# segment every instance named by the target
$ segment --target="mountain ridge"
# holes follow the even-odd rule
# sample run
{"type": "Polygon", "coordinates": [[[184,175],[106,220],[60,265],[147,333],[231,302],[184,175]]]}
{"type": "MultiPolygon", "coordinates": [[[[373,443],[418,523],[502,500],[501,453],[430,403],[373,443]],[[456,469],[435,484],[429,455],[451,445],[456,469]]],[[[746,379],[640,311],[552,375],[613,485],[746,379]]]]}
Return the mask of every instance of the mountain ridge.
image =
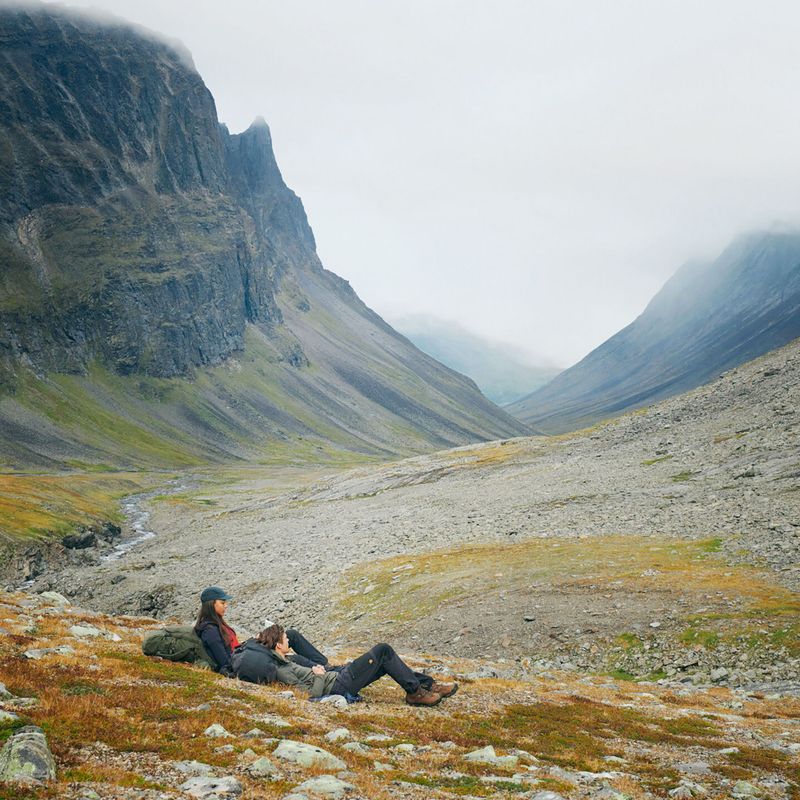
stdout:
{"type": "Polygon", "coordinates": [[[258,458],[293,441],[301,451],[308,442],[362,454],[394,454],[525,433],[527,427],[488,402],[470,381],[422,354],[366,306],[345,281],[322,267],[301,200],[285,185],[274,155],[269,127],[261,117],[240,134],[232,134],[217,119],[213,98],[182,50],[117,21],[110,25],[60,8],[0,8],[0,37],[5,57],[0,67],[0,127],[7,145],[0,152],[0,256],[6,267],[0,277],[0,454],[16,468],[63,466],[71,447],[75,458],[124,466],[168,466],[173,444],[191,459],[258,458]],[[62,425],[63,405],[75,401],[79,388],[106,423],[88,430],[80,419],[62,425]],[[164,453],[150,460],[135,454],[120,430],[134,421],[139,430],[131,436],[156,435],[165,445],[164,453]]]}
{"type": "Polygon", "coordinates": [[[650,302],[640,316],[546,386],[508,407],[509,411],[530,424],[552,434],[578,428],[701,385],[733,367],[800,337],[800,232],[766,232],[739,237],[713,263],[690,262],[676,272],[650,302]]]}

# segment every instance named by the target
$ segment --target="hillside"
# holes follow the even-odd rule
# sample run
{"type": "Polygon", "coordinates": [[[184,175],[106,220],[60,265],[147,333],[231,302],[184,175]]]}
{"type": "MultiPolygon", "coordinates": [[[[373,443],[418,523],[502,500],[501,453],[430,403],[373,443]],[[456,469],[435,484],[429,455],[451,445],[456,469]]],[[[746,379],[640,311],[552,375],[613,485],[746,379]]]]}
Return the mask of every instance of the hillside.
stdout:
{"type": "Polygon", "coordinates": [[[524,432],[527,428],[483,398],[474,383],[418,351],[361,302],[346,282],[321,267],[301,200],[285,185],[273,154],[270,130],[261,118],[242,134],[231,134],[217,119],[214,101],[183,47],[111,18],[103,20],[49,6],[0,8],[0,139],[0,392],[0,459],[11,469],[59,469],[83,464],[104,469],[152,467],[165,468],[244,459],[325,458],[344,452],[358,458],[404,453],[524,432]]]}
{"type": "Polygon", "coordinates": [[[532,357],[512,346],[487,340],[454,323],[428,315],[406,315],[392,320],[393,326],[424,352],[453,369],[472,378],[487,398],[502,406],[509,404],[526,396],[548,382],[560,372],[558,368],[545,364],[543,358],[538,365],[532,357]]]}
{"type": "Polygon", "coordinates": [[[800,337],[800,233],[767,233],[747,236],[734,243],[713,262],[687,264],[674,275],[635,321],[545,386],[506,409],[535,428],[550,434],[573,430],[699,386],[723,372],[800,337]]]}
{"type": "Polygon", "coordinates": [[[557,671],[524,680],[496,677],[505,667],[495,660],[463,661],[411,655],[415,667],[457,678],[460,691],[432,709],[414,709],[402,704],[402,693],[387,677],[364,691],[365,702],[343,707],[313,702],[281,685],[253,686],[187,665],[147,658],[139,651],[142,635],[158,623],[142,617],[107,617],[47,597],[1,594],[6,635],[0,643],[0,746],[38,726],[44,731],[54,776],[47,782],[0,783],[1,800],[108,798],[147,800],[178,798],[371,798],[375,800],[470,797],[616,800],[673,797],[797,799],[799,787],[797,720],[800,709],[796,696],[710,687],[678,689],[599,676],[581,677],[557,671]],[[289,757],[305,746],[305,756],[289,757]]]}

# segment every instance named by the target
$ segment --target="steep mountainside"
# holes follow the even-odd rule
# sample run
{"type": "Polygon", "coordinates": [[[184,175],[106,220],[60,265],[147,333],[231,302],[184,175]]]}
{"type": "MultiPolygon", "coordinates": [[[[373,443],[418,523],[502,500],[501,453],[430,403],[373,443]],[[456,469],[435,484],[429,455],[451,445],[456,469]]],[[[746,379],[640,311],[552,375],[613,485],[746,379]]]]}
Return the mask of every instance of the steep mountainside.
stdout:
{"type": "Polygon", "coordinates": [[[472,382],[425,356],[362,304],[346,282],[322,268],[300,199],[286,187],[274,158],[269,130],[262,119],[237,136],[218,123],[213,99],[182,48],[113,19],[103,21],[45,6],[0,9],[0,452],[10,466],[57,466],[74,459],[123,465],[193,463],[210,459],[246,458],[304,447],[346,449],[369,454],[395,453],[522,433],[527,428],[486,401],[472,382]]]}
{"type": "Polygon", "coordinates": [[[525,422],[551,434],[572,430],[676,394],[706,382],[726,370],[800,337],[800,233],[768,233],[748,236],[734,243],[712,263],[689,264],[678,270],[637,319],[546,386],[507,408],[525,422]]]}
{"type": "Polygon", "coordinates": [[[520,399],[550,381],[560,370],[554,366],[534,363],[527,354],[511,346],[481,338],[457,324],[427,315],[409,315],[391,321],[393,325],[423,351],[455,370],[471,377],[488,398],[501,405],[508,404],[520,399]]]}

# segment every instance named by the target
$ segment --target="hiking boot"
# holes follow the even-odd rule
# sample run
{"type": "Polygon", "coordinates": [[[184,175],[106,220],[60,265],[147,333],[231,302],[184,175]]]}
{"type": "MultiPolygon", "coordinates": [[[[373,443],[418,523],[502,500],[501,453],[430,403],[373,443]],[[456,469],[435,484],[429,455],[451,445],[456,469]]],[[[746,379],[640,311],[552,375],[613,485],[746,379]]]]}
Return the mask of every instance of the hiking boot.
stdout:
{"type": "Polygon", "coordinates": [[[456,693],[458,689],[458,683],[444,683],[434,682],[430,688],[430,691],[437,694],[442,698],[450,697],[456,693]]]}
{"type": "Polygon", "coordinates": [[[433,706],[439,703],[442,699],[440,695],[432,691],[425,690],[420,686],[416,692],[406,694],[405,702],[410,705],[429,706],[433,706]]]}

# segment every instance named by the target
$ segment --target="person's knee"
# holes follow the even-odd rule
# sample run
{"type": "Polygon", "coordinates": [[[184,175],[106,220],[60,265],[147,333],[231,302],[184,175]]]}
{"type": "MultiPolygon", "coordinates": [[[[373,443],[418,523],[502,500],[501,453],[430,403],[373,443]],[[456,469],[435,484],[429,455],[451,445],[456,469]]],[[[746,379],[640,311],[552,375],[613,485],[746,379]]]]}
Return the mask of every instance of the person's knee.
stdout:
{"type": "Polygon", "coordinates": [[[378,644],[374,647],[375,654],[380,658],[385,658],[390,657],[394,655],[394,651],[392,647],[387,643],[383,642],[378,644]]]}

